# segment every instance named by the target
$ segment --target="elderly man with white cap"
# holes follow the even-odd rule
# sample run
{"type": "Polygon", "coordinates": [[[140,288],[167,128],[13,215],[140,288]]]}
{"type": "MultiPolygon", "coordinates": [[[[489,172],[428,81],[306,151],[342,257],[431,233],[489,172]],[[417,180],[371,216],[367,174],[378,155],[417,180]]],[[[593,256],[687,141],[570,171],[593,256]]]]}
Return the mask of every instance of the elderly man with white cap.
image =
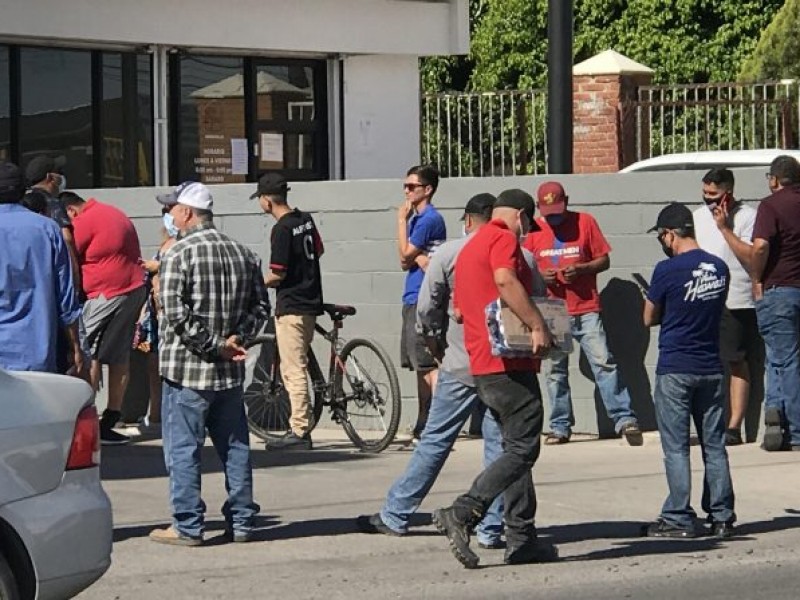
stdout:
{"type": "Polygon", "coordinates": [[[174,521],[170,527],[151,531],[150,538],[155,542],[187,546],[202,545],[205,505],[200,496],[201,476],[200,453],[207,429],[224,468],[228,498],[221,509],[227,524],[226,533],[233,542],[246,542],[251,540],[253,521],[260,508],[254,501],[248,432],[243,402],[243,390],[245,346],[260,330],[269,316],[270,308],[260,260],[252,251],[217,230],[212,221],[213,200],[209,189],[201,183],[189,182],[177,187],[172,194],[158,197],[179,230],[176,243],[162,256],[160,293],[162,308],[159,329],[161,343],[159,365],[163,388],[162,424],[164,456],[170,479],[170,499],[174,521]]]}

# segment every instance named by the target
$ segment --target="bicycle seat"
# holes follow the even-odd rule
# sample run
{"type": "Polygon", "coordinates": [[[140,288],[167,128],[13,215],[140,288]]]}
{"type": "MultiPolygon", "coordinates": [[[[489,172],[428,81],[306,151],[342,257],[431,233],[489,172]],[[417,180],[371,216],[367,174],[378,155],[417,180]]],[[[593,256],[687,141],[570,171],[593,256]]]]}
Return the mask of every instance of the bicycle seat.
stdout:
{"type": "Polygon", "coordinates": [[[357,311],[355,307],[346,305],[328,304],[323,304],[323,309],[329,316],[332,320],[336,321],[341,320],[345,317],[355,315],[357,311]]]}

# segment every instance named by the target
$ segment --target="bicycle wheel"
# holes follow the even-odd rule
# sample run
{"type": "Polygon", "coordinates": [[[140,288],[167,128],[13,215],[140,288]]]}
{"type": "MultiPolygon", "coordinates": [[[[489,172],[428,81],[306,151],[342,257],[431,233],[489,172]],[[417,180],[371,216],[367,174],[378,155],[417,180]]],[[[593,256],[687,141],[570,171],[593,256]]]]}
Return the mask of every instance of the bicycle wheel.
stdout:
{"type": "Polygon", "coordinates": [[[334,385],[336,399],[342,396],[341,423],[350,440],[364,452],[381,452],[392,442],[397,432],[400,420],[401,402],[400,390],[397,375],[391,359],[384,349],[375,342],[365,339],[353,339],[346,343],[339,356],[340,362],[337,366],[334,385]]]}
{"type": "MultiPolygon", "coordinates": [[[[274,335],[258,336],[248,349],[248,356],[255,355],[255,359],[248,358],[248,363],[253,363],[253,378],[243,394],[249,430],[262,440],[281,435],[289,429],[291,410],[291,403],[280,373],[280,365],[275,363],[278,358],[274,335]]],[[[319,420],[322,410],[322,390],[324,386],[324,380],[313,352],[309,348],[309,373],[311,381],[309,383],[310,399],[309,432],[315,427],[319,420]]]]}

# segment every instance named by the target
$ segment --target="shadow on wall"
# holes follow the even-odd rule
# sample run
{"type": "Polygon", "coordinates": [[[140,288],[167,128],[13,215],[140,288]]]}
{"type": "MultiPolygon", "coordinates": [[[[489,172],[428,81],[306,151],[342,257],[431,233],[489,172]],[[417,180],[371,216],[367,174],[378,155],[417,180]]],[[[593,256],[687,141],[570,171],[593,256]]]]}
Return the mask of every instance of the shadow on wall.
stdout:
{"type": "MultiPolygon", "coordinates": [[[[650,342],[650,331],[643,325],[642,316],[644,300],[638,284],[613,277],[601,292],[602,317],[610,350],[616,359],[621,379],[629,390],[633,409],[643,430],[653,430],[657,428],[653,403],[651,383],[645,365],[645,358],[650,342]]],[[[596,387],[595,392],[595,406],[597,418],[598,432],[601,438],[616,436],[613,423],[608,417],[601,398],[596,387]]],[[[585,355],[581,351],[580,364],[580,372],[588,378],[594,380],[592,373],[585,355]]]]}

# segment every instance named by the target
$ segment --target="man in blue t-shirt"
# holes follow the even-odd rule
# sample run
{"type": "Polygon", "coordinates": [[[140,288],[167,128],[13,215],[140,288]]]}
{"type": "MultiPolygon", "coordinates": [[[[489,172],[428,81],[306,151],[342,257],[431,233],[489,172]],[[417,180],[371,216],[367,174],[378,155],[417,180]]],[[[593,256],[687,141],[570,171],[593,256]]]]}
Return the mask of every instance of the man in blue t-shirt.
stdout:
{"type": "Polygon", "coordinates": [[[732,536],[735,519],[733,491],[725,443],[725,419],[722,366],[719,349],[721,315],[724,308],[730,279],[728,267],[723,260],[699,248],[695,238],[692,212],[684,204],[672,203],[660,212],[656,226],[648,231],[658,231],[658,240],[669,259],[656,264],[644,308],[644,322],[647,327],[661,324],[654,400],[665,464],[669,493],[658,520],[646,526],[644,534],[654,537],[694,537],[698,534],[695,524],[696,513],[691,505],[690,420],[694,422],[703,452],[705,471],[702,509],[707,513],[711,535],[722,538],[732,536]]]}
{"type": "Polygon", "coordinates": [[[403,303],[401,341],[401,366],[417,372],[417,379],[419,410],[412,437],[418,439],[426,422],[433,389],[436,383],[437,365],[422,336],[416,328],[417,299],[427,265],[436,248],[447,239],[444,219],[431,203],[439,182],[439,171],[431,165],[415,166],[408,170],[404,184],[405,201],[398,209],[398,246],[401,268],[407,272],[402,299],[403,303]]]}

